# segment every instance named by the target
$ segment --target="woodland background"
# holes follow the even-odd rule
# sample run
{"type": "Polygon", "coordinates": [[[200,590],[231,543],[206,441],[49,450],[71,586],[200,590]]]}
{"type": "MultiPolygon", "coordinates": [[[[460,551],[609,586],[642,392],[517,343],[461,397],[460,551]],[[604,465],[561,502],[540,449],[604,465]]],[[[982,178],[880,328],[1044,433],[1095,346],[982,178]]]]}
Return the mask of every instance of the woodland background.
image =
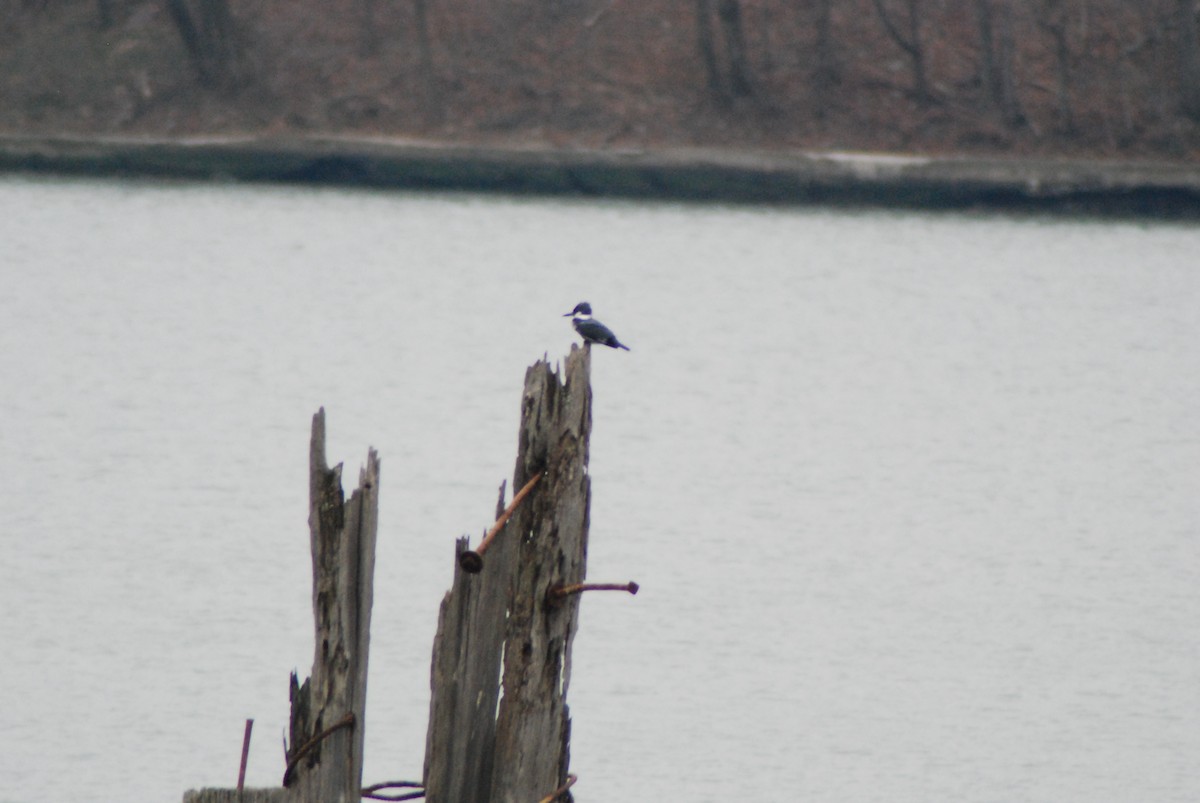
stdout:
{"type": "Polygon", "coordinates": [[[1182,160],[1200,156],[1200,0],[401,0],[5,0],[0,6],[0,133],[182,136],[229,133],[336,133],[523,147],[646,148],[701,146],[772,150],[803,148],[1182,160]]]}

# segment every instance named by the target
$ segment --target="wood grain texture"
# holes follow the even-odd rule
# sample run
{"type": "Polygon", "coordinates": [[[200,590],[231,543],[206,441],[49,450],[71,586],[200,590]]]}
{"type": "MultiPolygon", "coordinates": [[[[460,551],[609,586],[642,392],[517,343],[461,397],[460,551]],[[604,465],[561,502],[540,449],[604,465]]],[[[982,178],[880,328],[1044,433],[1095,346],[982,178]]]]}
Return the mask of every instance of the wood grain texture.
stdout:
{"type": "MultiPolygon", "coordinates": [[[[513,513],[488,552],[480,574],[467,574],[456,559],[468,547],[465,536],[457,542],[453,585],[442,604],[434,650],[431,706],[425,765],[426,799],[432,803],[476,803],[539,800],[566,782],[570,720],[566,703],[572,642],[577,622],[578,596],[556,606],[547,605],[547,593],[552,586],[581,582],[585,572],[590,486],[587,471],[591,419],[590,350],[573,346],[560,377],[544,360],[527,369],[522,398],[517,458],[512,487],[521,489],[539,472],[543,477],[513,513]]],[[[504,510],[502,487],[496,517],[504,510]]]]}
{"type": "Polygon", "coordinates": [[[315,624],[315,645],[312,675],[301,685],[294,673],[291,680],[292,704],[288,754],[290,771],[285,779],[290,801],[309,803],[358,803],[361,794],[363,737],[366,723],[365,710],[378,505],[379,458],[371,449],[357,489],[346,502],[341,485],[341,464],[330,469],[325,460],[325,426],[323,409],[314,416],[310,449],[310,543],[313,560],[313,605],[315,624]],[[335,727],[350,715],[354,723],[348,727],[335,727]],[[299,754],[317,737],[321,737],[303,756],[299,754]]]}

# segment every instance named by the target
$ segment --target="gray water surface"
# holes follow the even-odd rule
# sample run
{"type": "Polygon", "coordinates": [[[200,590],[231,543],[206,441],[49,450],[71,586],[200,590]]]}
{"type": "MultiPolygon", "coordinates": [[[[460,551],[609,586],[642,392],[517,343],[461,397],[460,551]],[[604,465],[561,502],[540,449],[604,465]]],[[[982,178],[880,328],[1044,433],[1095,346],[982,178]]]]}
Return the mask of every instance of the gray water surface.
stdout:
{"type": "Polygon", "coordinates": [[[438,604],[450,581],[455,537],[489,525],[499,482],[511,474],[524,368],[545,354],[561,360],[574,337],[564,313],[585,299],[633,350],[594,354],[590,580],[640,582],[639,596],[597,595],[584,601],[570,693],[577,800],[1062,801],[1200,800],[1200,493],[1200,230],[1189,226],[894,213],[589,202],[272,187],[38,180],[0,178],[0,522],[0,689],[0,802],[23,803],[76,795],[135,803],[176,800],[187,787],[235,784],[244,718],[256,718],[248,784],[279,784],[289,671],[309,672],[312,656],[306,469],[310,416],[326,406],[330,454],[353,480],[371,445],[384,459],[364,781],[420,778],[428,701],[429,656],[438,604]]]}

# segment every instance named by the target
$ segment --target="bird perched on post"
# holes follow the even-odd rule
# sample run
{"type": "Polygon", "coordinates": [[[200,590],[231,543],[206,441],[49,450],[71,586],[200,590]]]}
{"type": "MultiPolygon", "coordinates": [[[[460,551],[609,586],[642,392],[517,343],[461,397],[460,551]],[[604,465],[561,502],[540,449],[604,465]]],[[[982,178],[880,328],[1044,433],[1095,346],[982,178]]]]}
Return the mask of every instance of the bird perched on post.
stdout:
{"type": "Polygon", "coordinates": [[[616,349],[631,350],[621,343],[610,329],[603,324],[591,317],[592,310],[589,302],[579,302],[572,311],[563,315],[563,317],[572,317],[572,323],[576,331],[583,337],[585,344],[598,343],[616,349]]]}

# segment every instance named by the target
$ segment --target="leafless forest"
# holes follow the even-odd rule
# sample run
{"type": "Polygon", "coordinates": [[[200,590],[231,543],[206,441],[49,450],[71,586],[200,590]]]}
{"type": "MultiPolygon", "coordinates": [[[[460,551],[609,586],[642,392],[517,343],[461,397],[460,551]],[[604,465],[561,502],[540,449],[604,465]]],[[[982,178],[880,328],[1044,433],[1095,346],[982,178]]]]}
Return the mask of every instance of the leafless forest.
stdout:
{"type": "Polygon", "coordinates": [[[668,147],[694,145],[763,149],[819,148],[1087,156],[1187,160],[1200,155],[1200,0],[662,0],[6,0],[0,7],[0,129],[11,133],[154,134],[336,132],[535,147],[668,147]]]}

